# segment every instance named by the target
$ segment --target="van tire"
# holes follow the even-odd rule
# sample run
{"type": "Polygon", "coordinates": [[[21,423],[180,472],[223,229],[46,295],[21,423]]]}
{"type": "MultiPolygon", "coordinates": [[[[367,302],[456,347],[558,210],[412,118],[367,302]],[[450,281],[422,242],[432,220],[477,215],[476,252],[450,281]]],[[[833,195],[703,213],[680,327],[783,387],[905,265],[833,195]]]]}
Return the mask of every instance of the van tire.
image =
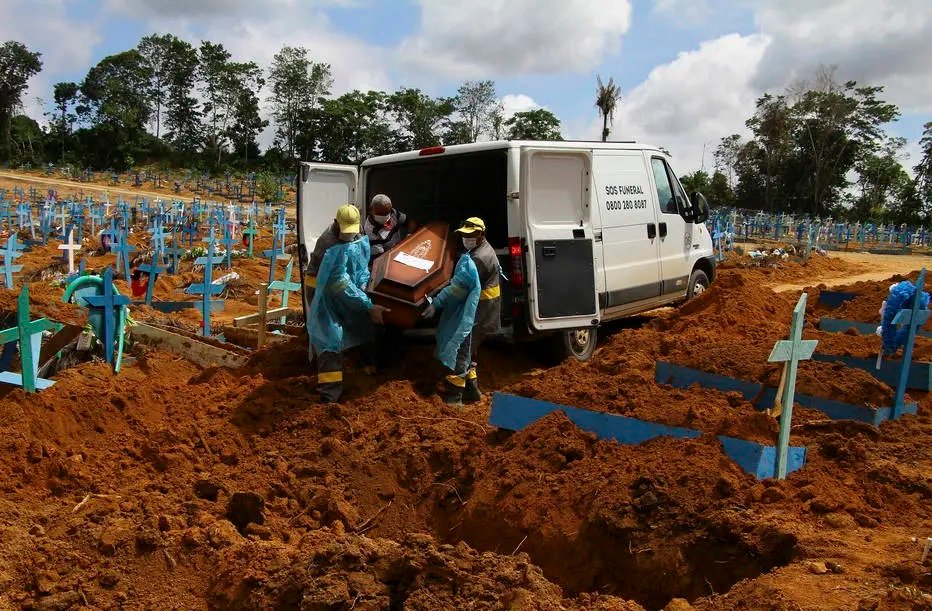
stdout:
{"type": "Polygon", "coordinates": [[[699,295],[709,288],[710,282],[706,273],[700,269],[696,269],[691,273],[687,295],[687,301],[699,295]]]}
{"type": "Polygon", "coordinates": [[[569,358],[583,362],[589,360],[597,347],[598,337],[598,327],[585,327],[561,332],[548,339],[548,349],[545,354],[547,362],[555,365],[569,358]]]}

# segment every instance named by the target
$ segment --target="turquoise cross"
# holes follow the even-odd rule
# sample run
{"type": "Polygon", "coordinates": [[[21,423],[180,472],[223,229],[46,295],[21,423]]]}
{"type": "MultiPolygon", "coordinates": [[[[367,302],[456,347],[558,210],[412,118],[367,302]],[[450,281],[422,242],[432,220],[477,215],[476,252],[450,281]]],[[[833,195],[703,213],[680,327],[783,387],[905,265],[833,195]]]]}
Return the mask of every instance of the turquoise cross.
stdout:
{"type": "Polygon", "coordinates": [[[782,397],[782,411],[780,415],[780,424],[775,467],[775,471],[778,479],[785,479],[787,469],[787,455],[794,398],[798,361],[810,359],[818,342],[814,340],[805,340],[801,339],[806,307],[807,293],[802,293],[793,313],[789,339],[776,342],[767,362],[784,362],[784,367],[782,397]]]}

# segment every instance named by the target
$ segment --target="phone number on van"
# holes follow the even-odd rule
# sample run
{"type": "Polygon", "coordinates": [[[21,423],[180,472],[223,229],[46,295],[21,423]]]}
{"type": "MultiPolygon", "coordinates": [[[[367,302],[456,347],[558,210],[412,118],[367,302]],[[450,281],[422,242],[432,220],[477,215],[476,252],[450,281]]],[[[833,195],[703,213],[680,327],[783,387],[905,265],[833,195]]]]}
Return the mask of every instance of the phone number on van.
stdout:
{"type": "Polygon", "coordinates": [[[606,202],[606,206],[607,210],[623,210],[646,209],[647,205],[647,199],[642,199],[640,200],[623,200],[619,201],[615,200],[610,200],[606,202]]]}

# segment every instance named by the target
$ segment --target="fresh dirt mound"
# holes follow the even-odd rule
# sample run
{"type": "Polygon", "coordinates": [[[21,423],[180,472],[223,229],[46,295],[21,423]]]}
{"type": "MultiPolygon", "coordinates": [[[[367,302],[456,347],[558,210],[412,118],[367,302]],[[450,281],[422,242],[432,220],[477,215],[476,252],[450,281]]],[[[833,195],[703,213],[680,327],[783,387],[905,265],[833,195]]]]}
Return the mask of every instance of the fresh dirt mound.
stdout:
{"type": "Polygon", "coordinates": [[[549,582],[524,554],[509,556],[478,552],[464,544],[440,545],[428,535],[409,535],[398,541],[375,539],[325,529],[312,532],[293,546],[240,540],[221,551],[218,574],[211,588],[210,601],[217,608],[259,609],[284,608],[319,609],[415,609],[420,610],[482,608],[552,610],[598,609],[608,611],[635,611],[643,607],[609,596],[593,595],[574,600],[564,600],[560,588],[549,582]],[[258,575],[254,567],[265,567],[258,575]]]}
{"type": "Polygon", "coordinates": [[[637,600],[649,608],[659,608],[675,597],[696,598],[710,591],[725,591],[734,583],[788,562],[793,557],[796,538],[775,528],[754,526],[724,511],[753,484],[753,480],[723,455],[716,439],[708,437],[692,440],[661,438],[633,447],[598,441],[575,427],[563,414],[550,414],[510,439],[495,458],[476,477],[469,504],[464,508],[456,535],[478,548],[505,552],[521,547],[548,576],[572,592],[599,591],[637,600]]]}

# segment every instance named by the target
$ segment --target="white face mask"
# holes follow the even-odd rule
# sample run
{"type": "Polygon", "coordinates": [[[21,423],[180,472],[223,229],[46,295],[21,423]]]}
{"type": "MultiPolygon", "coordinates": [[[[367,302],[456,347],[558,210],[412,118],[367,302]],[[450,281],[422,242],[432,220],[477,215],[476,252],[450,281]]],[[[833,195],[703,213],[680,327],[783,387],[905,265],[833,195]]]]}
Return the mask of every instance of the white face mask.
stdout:
{"type": "Polygon", "coordinates": [[[380,224],[384,224],[390,217],[390,215],[373,215],[373,219],[376,223],[380,224]]]}
{"type": "Polygon", "coordinates": [[[464,247],[467,251],[474,249],[477,246],[478,240],[477,238],[467,238],[462,238],[462,243],[464,247]]]}

